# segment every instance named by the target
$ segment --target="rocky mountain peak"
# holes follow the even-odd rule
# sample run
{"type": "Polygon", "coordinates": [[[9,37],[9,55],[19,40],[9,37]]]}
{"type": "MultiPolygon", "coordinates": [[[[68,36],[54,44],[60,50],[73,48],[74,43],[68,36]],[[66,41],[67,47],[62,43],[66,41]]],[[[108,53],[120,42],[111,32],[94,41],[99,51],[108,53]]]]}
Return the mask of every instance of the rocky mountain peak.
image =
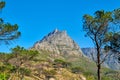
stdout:
{"type": "Polygon", "coordinates": [[[56,33],[60,31],[56,28],[53,32],[56,33]]]}
{"type": "Polygon", "coordinates": [[[79,47],[75,42],[75,41],[70,38],[70,35],[69,37],[66,31],[61,31],[57,29],[56,29],[54,30],[44,37],[43,38],[42,40],[38,41],[34,44],[33,48],[37,50],[45,50],[58,54],[62,54],[67,55],[65,54],[70,55],[82,55],[82,52],[79,47]]]}
{"type": "Polygon", "coordinates": [[[46,41],[51,41],[51,40],[54,36],[54,39],[59,37],[57,37],[59,34],[60,36],[59,35],[60,39],[62,36],[67,36],[67,35],[66,31],[61,31],[56,28],[56,29],[51,32],[47,35],[43,37],[43,39],[39,41],[40,43],[46,41]]]}

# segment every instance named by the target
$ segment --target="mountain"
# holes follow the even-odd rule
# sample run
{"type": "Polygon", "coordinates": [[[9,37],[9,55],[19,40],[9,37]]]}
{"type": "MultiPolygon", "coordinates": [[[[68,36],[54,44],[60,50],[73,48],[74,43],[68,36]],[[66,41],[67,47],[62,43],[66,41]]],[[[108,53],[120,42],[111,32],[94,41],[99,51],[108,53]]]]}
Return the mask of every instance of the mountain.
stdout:
{"type": "MultiPolygon", "coordinates": [[[[68,35],[66,31],[60,31],[57,29],[55,29],[55,30],[51,32],[47,35],[45,37],[44,36],[42,40],[36,42],[32,48],[33,49],[37,50],[38,51],[47,51],[51,53],[51,55],[56,57],[61,56],[66,57],[71,56],[75,56],[73,57],[72,57],[72,61],[75,57],[76,56],[78,57],[76,58],[80,58],[83,57],[84,59],[83,60],[87,59],[85,58],[89,59],[93,60],[93,58],[94,56],[95,61],[96,59],[96,52],[94,48],[82,48],[82,49],[76,44],[74,40],[72,40],[72,38],[68,35]],[[92,57],[91,53],[93,53],[93,55],[92,57]]],[[[103,64],[105,67],[110,68],[114,70],[120,70],[120,62],[119,62],[116,54],[111,54],[114,52],[109,52],[109,54],[106,58],[106,60],[103,64]]],[[[101,59],[104,58],[105,55],[101,55],[101,59]]],[[[104,50],[103,53],[105,53],[104,50]]]]}
{"type": "MultiPolygon", "coordinates": [[[[103,64],[104,66],[110,68],[114,70],[120,70],[120,62],[118,58],[119,58],[119,55],[115,52],[111,51],[110,50],[107,54],[109,54],[106,58],[105,62],[103,64]]],[[[96,51],[96,49],[94,48],[83,48],[81,49],[86,56],[90,59],[93,60],[93,59],[96,60],[96,54],[97,56],[96,51]],[[93,54],[93,55],[92,56],[92,54],[93,54]]],[[[101,55],[101,59],[103,59],[105,55],[106,55],[106,53],[103,49],[102,51],[103,55],[101,55]]]]}
{"type": "Polygon", "coordinates": [[[77,44],[76,45],[75,41],[70,38],[66,32],[67,31],[60,31],[57,29],[55,29],[55,30],[51,32],[41,40],[36,42],[32,48],[33,49],[40,51],[40,50],[44,50],[49,51],[53,53],[55,53],[55,55],[69,55],[82,56],[83,55],[81,50],[77,44]]]}
{"type": "MultiPolygon", "coordinates": [[[[82,74],[86,80],[96,80],[96,76],[97,74],[96,72],[97,68],[95,62],[92,60],[91,53],[96,53],[95,49],[93,48],[83,48],[81,49],[73,39],[68,35],[66,31],[60,31],[57,29],[55,29],[55,30],[46,35],[43,39],[36,42],[31,49],[39,51],[40,54],[38,55],[34,58],[36,64],[41,64],[40,62],[43,61],[46,65],[46,61],[50,67],[51,68],[57,72],[60,76],[61,75],[58,80],[79,80],[79,79],[83,80],[85,80],[77,77],[72,78],[73,76],[73,74],[78,75],[78,74],[80,75],[82,74]],[[56,65],[58,69],[59,67],[58,71],[56,71],[56,67],[56,65]],[[69,72],[71,73],[64,73],[66,72],[70,71],[69,72]],[[64,79],[60,79],[63,77],[64,77],[64,79]],[[37,63],[36,62],[37,60],[39,62],[37,63]],[[59,69],[62,69],[62,72],[61,70],[59,69]],[[69,76],[69,78],[66,77],[69,76]],[[65,71],[63,71],[64,70],[65,68],[65,71]],[[59,72],[60,71],[60,74],[59,72]],[[68,75],[69,74],[71,75],[68,75]]],[[[117,71],[109,69],[110,68],[113,68],[115,65],[112,67],[110,67],[110,65],[112,66],[111,62],[109,62],[109,66],[107,62],[105,67],[102,66],[101,69],[102,80],[118,80],[120,77],[120,76],[116,76],[120,74],[119,71],[117,71]],[[107,66],[108,68],[106,68],[107,66]]],[[[58,78],[58,75],[54,75],[54,77],[58,78]]],[[[95,57],[96,55],[97,54],[92,55],[95,57]]],[[[109,59],[111,59],[110,57],[109,59]]]]}

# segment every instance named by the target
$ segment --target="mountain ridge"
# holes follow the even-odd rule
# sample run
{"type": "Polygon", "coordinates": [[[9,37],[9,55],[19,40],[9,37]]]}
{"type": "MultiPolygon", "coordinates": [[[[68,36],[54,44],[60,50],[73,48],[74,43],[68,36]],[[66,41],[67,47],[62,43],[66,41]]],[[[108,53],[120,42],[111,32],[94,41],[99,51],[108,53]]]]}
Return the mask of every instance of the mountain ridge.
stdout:
{"type": "Polygon", "coordinates": [[[42,40],[36,42],[32,48],[37,49],[35,50],[40,50],[41,49],[49,51],[55,53],[60,54],[67,55],[71,54],[69,55],[75,55],[79,56],[77,55],[81,56],[82,54],[82,52],[78,45],[76,44],[74,40],[73,41],[69,35],[68,35],[66,31],[60,31],[57,29],[55,29],[55,30],[51,32],[47,35],[45,37],[44,36],[42,40]]]}
{"type": "MultiPolygon", "coordinates": [[[[107,56],[105,62],[104,60],[103,66],[104,66],[111,69],[116,70],[120,70],[120,61],[118,59],[119,56],[115,53],[117,52],[109,51],[107,54],[109,55],[107,56]]],[[[81,49],[86,56],[90,59],[94,61],[95,60],[96,60],[96,55],[97,57],[96,50],[95,48],[81,48],[81,49]],[[94,60],[93,59],[94,56],[94,60]],[[92,54],[91,55],[91,53],[92,53],[92,54]]],[[[101,60],[102,59],[103,59],[106,54],[104,50],[102,50],[101,60]]]]}

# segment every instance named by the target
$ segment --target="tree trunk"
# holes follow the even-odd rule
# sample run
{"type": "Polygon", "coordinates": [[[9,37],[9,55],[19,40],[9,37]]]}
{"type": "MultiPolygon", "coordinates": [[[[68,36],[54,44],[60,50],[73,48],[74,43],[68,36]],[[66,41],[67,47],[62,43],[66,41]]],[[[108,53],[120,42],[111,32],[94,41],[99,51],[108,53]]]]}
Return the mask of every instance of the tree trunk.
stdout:
{"type": "Polygon", "coordinates": [[[98,67],[97,72],[98,80],[101,80],[100,69],[101,71],[101,65],[96,66],[98,67]]]}
{"type": "Polygon", "coordinates": [[[100,49],[101,48],[97,47],[97,64],[98,62],[97,67],[97,74],[98,80],[101,80],[101,74],[100,76],[101,72],[100,74],[101,69],[100,58],[100,49]]]}

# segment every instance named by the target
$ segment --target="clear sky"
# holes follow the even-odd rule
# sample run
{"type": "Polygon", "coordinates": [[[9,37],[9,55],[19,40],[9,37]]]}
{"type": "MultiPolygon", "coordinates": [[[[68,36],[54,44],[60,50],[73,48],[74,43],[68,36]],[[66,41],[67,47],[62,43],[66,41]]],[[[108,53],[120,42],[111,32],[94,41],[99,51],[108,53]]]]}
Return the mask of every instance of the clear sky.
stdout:
{"type": "Polygon", "coordinates": [[[12,44],[7,46],[3,44],[0,45],[0,52],[8,52],[10,48],[15,46],[18,45],[28,48],[32,47],[35,42],[42,39],[45,35],[57,28],[60,30],[66,30],[69,36],[75,40],[79,45],[81,47],[93,47],[93,44],[89,38],[84,37],[84,33],[85,34],[82,30],[82,16],[85,14],[89,14],[93,15],[93,14],[96,10],[100,10],[111,11],[117,8],[120,8],[120,0],[3,0],[6,1],[6,7],[1,11],[0,12],[0,17],[1,17],[7,22],[9,22],[13,24],[17,23],[19,26],[19,32],[20,30],[22,34],[20,38],[11,43],[12,44]]]}

